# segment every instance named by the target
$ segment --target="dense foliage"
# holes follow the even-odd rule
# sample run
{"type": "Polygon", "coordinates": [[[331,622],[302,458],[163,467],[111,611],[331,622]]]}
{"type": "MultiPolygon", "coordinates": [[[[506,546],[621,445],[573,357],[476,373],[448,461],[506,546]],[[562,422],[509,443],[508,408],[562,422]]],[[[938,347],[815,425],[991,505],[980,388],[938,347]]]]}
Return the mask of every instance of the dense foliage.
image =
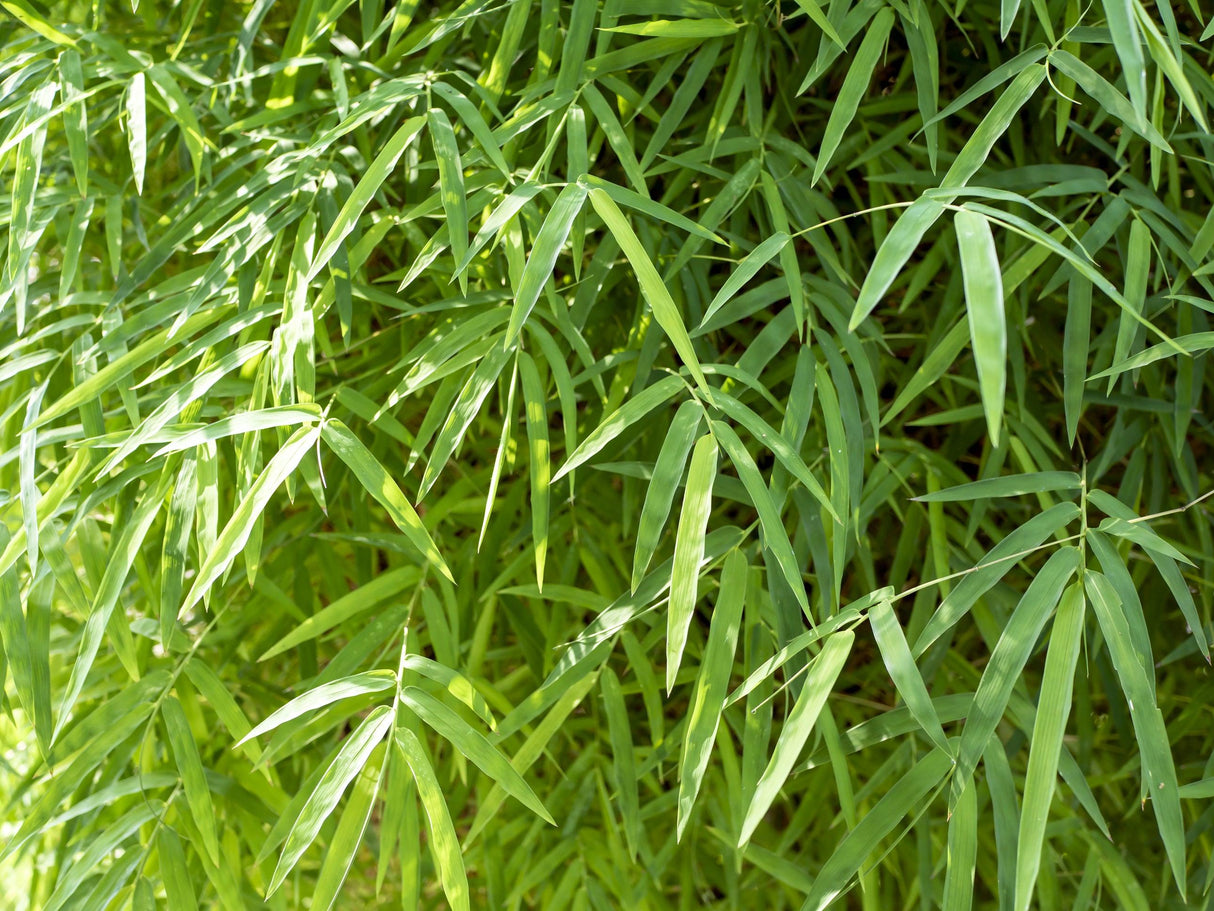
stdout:
{"type": "Polygon", "coordinates": [[[1207,904],[1214,878],[1212,600],[1210,371],[1214,216],[1211,50],[1202,8],[1141,0],[635,0],[152,2],[0,0],[0,217],[6,243],[0,285],[0,638],[3,645],[0,906],[19,909],[363,908],[1157,908],[1207,904]]]}

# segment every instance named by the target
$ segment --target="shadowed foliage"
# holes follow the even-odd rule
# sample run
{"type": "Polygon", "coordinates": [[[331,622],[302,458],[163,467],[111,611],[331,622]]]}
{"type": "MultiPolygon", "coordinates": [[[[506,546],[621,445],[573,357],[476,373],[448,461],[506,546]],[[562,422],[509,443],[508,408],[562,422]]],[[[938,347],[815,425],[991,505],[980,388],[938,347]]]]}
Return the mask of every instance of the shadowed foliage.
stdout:
{"type": "Polygon", "coordinates": [[[1214,882],[1214,689],[1209,660],[1214,569],[1209,351],[1214,345],[1214,144],[1209,10],[1166,0],[614,0],[210,2],[0,0],[0,605],[0,906],[20,911],[291,908],[1010,909],[1207,907],[1214,882]]]}

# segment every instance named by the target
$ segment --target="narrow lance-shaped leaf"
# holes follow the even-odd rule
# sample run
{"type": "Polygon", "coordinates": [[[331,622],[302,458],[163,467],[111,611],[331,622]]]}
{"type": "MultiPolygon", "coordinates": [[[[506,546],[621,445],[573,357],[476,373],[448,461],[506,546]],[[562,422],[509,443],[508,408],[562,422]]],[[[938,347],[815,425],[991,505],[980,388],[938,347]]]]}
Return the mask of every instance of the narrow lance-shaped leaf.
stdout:
{"type": "Polygon", "coordinates": [[[960,790],[966,786],[986,745],[1005,711],[1015,685],[1043,628],[1058,602],[1066,583],[1079,567],[1079,553],[1076,548],[1068,546],[1055,551],[1035,576],[1023,595],[992,652],[974,696],[974,701],[963,731],[954,784],[954,801],[960,790]]]}
{"type": "Polygon", "coordinates": [[[842,669],[854,643],[855,635],[849,629],[835,633],[829,638],[811,666],[797,701],[785,722],[769,762],[758,782],[743,822],[738,840],[739,847],[745,845],[779,793],[792,770],[842,669]]]}
{"type": "Polygon", "coordinates": [[[481,733],[470,726],[452,710],[427,692],[415,687],[404,687],[400,692],[400,700],[428,725],[450,742],[508,793],[550,824],[556,823],[531,789],[505,758],[481,733]]]}
{"type": "Polygon", "coordinates": [[[681,840],[702,783],[716,736],[728,689],[746,592],[748,565],[742,553],[734,549],[727,557],[722,571],[720,588],[712,616],[709,633],[692,698],[680,762],[677,837],[681,840]]]}
{"type": "Polygon", "coordinates": [[[912,499],[917,502],[931,503],[936,502],[966,502],[993,497],[1008,497],[1062,491],[1079,491],[1082,481],[1078,473],[1067,471],[1049,471],[984,479],[933,492],[912,499]]]}
{"type": "Polygon", "coordinates": [[[395,132],[362,176],[311,260],[304,278],[309,282],[324,268],[343,240],[349,235],[363,211],[395,166],[405,149],[427,123],[424,115],[409,119],[395,132]]]}
{"type": "Polygon", "coordinates": [[[176,698],[170,694],[162,703],[161,711],[177,767],[180,772],[186,801],[192,817],[202,836],[203,845],[213,863],[220,863],[219,845],[215,822],[215,812],[198,747],[183,709],[176,698]]]}
{"type": "Polygon", "coordinates": [[[952,756],[939,750],[933,750],[900,779],[869,811],[839,845],[818,872],[811,892],[801,906],[801,911],[824,911],[848,886],[850,881],[884,838],[910,814],[922,798],[942,781],[952,766],[952,756]]]}
{"type": "Polygon", "coordinates": [[[843,84],[833,102],[811,182],[816,184],[829,165],[869,86],[895,19],[894,9],[883,6],[865,27],[863,40],[853,56],[843,84]]]}
{"type": "Polygon", "coordinates": [[[392,726],[392,712],[388,706],[379,706],[364,718],[355,730],[344,742],[305,801],[287,837],[266,891],[267,896],[273,895],[316,837],[323,823],[333,811],[349,783],[363,770],[371,753],[392,726]]]}
{"type": "Polygon", "coordinates": [[[147,149],[146,101],[145,74],[140,72],[133,75],[127,87],[126,104],[126,124],[131,162],[136,191],[142,195],[146,169],[147,149]]]}
{"type": "Polygon", "coordinates": [[[567,184],[558,196],[537,235],[515,292],[515,300],[505,338],[507,346],[515,340],[535,305],[545,284],[551,276],[561,250],[567,239],[575,218],[585,201],[587,190],[578,183],[567,184]]]}
{"type": "MultiPolygon", "coordinates": [[[[453,911],[470,911],[469,890],[465,867],[456,832],[446,805],[444,791],[420,742],[414,732],[399,726],[395,733],[395,744],[412,773],[428,820],[432,846],[444,892],[453,911]]],[[[417,850],[413,845],[401,845],[404,851],[417,850]]]]}
{"type": "MultiPolygon", "coordinates": [[[[938,198],[922,196],[905,211],[881,245],[866,276],[849,323],[849,329],[854,331],[880,301],[931,226],[940,218],[951,199],[945,195],[938,198]]],[[[1029,60],[972,134],[941,182],[941,188],[962,188],[986,160],[995,142],[1002,136],[1017,113],[1035,92],[1046,76],[1046,68],[1029,60]]]]}
{"type": "Polygon", "coordinates": [[[391,689],[395,684],[395,676],[385,670],[354,675],[331,681],[312,688],[296,697],[262,721],[239,740],[235,746],[240,746],[294,719],[328,706],[338,701],[356,696],[391,689]]]}
{"type": "Polygon", "coordinates": [[[32,388],[26,405],[24,426],[19,436],[19,457],[20,497],[23,524],[26,538],[26,549],[31,580],[37,577],[39,536],[37,511],[40,493],[36,484],[38,442],[36,421],[48,384],[44,382],[32,388]]]}
{"type": "Polygon", "coordinates": [[[670,400],[679,391],[687,387],[681,378],[667,375],[658,380],[630,398],[599,425],[596,429],[586,436],[554,476],[553,481],[557,481],[590,459],[628,428],[658,407],[670,400]]]}
{"type": "Polygon", "coordinates": [[[618,678],[610,667],[605,667],[600,677],[612,751],[612,759],[617,794],[630,858],[634,858],[642,837],[637,778],[633,743],[627,709],[618,678]]]}
{"type": "Polygon", "coordinates": [[[1082,585],[1076,581],[1064,593],[1058,608],[1050,641],[1031,742],[1016,856],[1016,910],[1023,911],[1031,907],[1033,890],[1041,863],[1046,826],[1057,779],[1059,757],[1072,701],[1073,685],[1084,625],[1085,602],[1082,585]]]}
{"type": "Polygon", "coordinates": [[[254,521],[262,515],[270,499],[289,474],[295,470],[320,436],[319,428],[300,428],[273,457],[254,483],[218,537],[198,573],[192,587],[183,604],[179,615],[183,615],[195,605],[227,569],[243,547],[253,529],[254,521]]]}
{"type": "Polygon", "coordinates": [[[790,241],[790,236],[780,230],[760,243],[738,263],[737,267],[723,284],[708,306],[701,321],[701,326],[706,325],[712,317],[727,303],[773,258],[779,254],[790,241]]]}
{"type": "Polygon", "coordinates": [[[637,527],[631,585],[631,591],[635,593],[656,550],[682,476],[701,421],[702,407],[697,401],[689,400],[680,406],[669,426],[658,455],[646,493],[637,527]]]}
{"type": "Polygon", "coordinates": [[[956,211],[955,222],[960,251],[968,319],[981,395],[992,445],[999,446],[1006,380],[1007,336],[1003,300],[1002,276],[990,226],[985,217],[966,209],[956,211]]]}
{"type": "Polygon", "coordinates": [[[1145,782],[1169,863],[1182,900],[1186,892],[1184,824],[1179,802],[1178,780],[1164,719],[1155,701],[1147,670],[1134,654],[1129,627],[1116,592],[1103,574],[1089,571],[1084,574],[1085,587],[1102,632],[1128,705],[1144,772],[1145,782]]]}
{"type": "Polygon", "coordinates": [[[372,812],[386,761],[372,756],[355,780],[350,799],[342,811],[319,873],[310,908],[319,911],[329,911],[334,905],[356,857],[372,812]]]}
{"type": "Polygon", "coordinates": [[[889,601],[878,601],[869,611],[868,617],[879,649],[890,676],[911,713],[934,744],[947,753],[951,750],[930,695],[919,669],[915,663],[901,625],[889,601]]]}
{"type": "Polygon", "coordinates": [[[977,790],[971,786],[963,791],[948,822],[947,857],[942,911],[968,911],[972,906],[976,861],[979,844],[978,825],[977,790]]]}
{"type": "MultiPolygon", "coordinates": [[[[457,264],[463,260],[468,246],[468,226],[467,203],[462,163],[459,149],[450,120],[442,109],[436,107],[430,109],[427,115],[429,128],[439,173],[440,191],[449,234],[452,256],[457,264]]],[[[467,292],[467,275],[462,271],[459,275],[462,291],[467,292]]]]}
{"type": "Polygon", "coordinates": [[[798,563],[778,508],[753,459],[733,429],[721,422],[713,421],[711,425],[712,430],[729,457],[758,514],[763,533],[764,544],[772,553],[798,604],[806,616],[810,615],[808,599],[798,563]]]}
{"type": "Polygon", "coordinates": [[[414,509],[396,483],[382,465],[358,438],[340,421],[333,419],[323,422],[320,433],[326,445],[346,463],[365,490],[383,506],[394,523],[417,550],[448,579],[454,581],[452,574],[432,538],[414,509]]]}
{"type": "Polygon", "coordinates": [[[713,434],[705,434],[696,442],[691,459],[675,542],[675,551],[672,569],[670,595],[667,613],[666,682],[668,692],[673,689],[698,595],[699,570],[704,551],[704,543],[717,467],[718,444],[713,434]]]}
{"type": "Polygon", "coordinates": [[[519,352],[519,374],[523,396],[529,448],[529,471],[531,488],[532,540],[538,587],[542,590],[545,564],[548,547],[549,493],[551,474],[548,433],[547,402],[546,393],[534,361],[526,352],[519,352]]]}
{"type": "Polygon", "coordinates": [[[89,171],[87,108],[83,98],[84,88],[82,61],[78,49],[68,47],[60,54],[59,67],[62,79],[61,96],[64,102],[63,122],[75,181],[81,197],[87,196],[89,171]]]}
{"type": "Polygon", "coordinates": [[[674,301],[639,239],[614,201],[602,189],[594,189],[589,192],[590,201],[628,259],[636,275],[641,290],[653,313],[654,318],[670,340],[673,346],[699,386],[705,389],[708,384],[695,353],[685,325],[674,301]]]}

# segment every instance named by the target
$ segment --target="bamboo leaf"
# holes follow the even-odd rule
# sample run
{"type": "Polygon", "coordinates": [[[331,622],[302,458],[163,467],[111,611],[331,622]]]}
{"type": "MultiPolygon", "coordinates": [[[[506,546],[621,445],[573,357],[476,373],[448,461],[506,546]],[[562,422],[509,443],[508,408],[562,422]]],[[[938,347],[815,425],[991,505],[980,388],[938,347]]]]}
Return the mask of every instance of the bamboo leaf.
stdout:
{"type": "Polygon", "coordinates": [[[854,644],[855,636],[851,631],[840,631],[830,637],[812,664],[799,697],[783,727],[770,760],[756,786],[742,825],[738,841],[739,846],[746,845],[760,820],[770,807],[791,771],[806,742],[854,644]]]}
{"type": "Polygon", "coordinates": [[[717,467],[718,440],[710,433],[697,439],[691,458],[675,542],[675,551],[671,575],[669,604],[667,613],[666,684],[668,693],[673,689],[698,595],[699,571],[704,552],[705,537],[717,467]]]}
{"type": "Polygon", "coordinates": [[[380,706],[367,715],[344,743],[309,794],[293,823],[266,891],[268,896],[275,893],[317,835],[322,824],[334,809],[349,783],[362,772],[372,752],[388,731],[392,724],[391,708],[380,706]]]}

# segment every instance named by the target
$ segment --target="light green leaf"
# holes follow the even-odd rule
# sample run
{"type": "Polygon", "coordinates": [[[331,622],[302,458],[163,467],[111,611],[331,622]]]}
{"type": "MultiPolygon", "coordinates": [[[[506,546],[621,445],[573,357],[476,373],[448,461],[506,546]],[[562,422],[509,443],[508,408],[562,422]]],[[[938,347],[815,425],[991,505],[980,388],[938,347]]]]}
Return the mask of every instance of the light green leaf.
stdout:
{"type": "Polygon", "coordinates": [[[1016,910],[1022,911],[1031,907],[1033,890],[1041,863],[1046,826],[1058,774],[1058,764],[1067,722],[1071,709],[1073,684],[1084,627],[1085,602],[1082,585],[1076,581],[1065,591],[1060,602],[1051,635],[1031,742],[1016,855],[1016,910]]]}
{"type": "Polygon", "coordinates": [[[419,517],[398,486],[383,466],[357,437],[341,422],[335,419],[324,421],[320,433],[325,443],[349,467],[365,490],[384,507],[392,521],[418,551],[448,579],[454,581],[452,574],[432,538],[419,517]]]}
{"type": "Polygon", "coordinates": [[[667,613],[666,682],[668,693],[673,689],[698,595],[699,571],[704,551],[704,542],[717,468],[718,444],[712,433],[700,437],[693,449],[676,536],[669,602],[667,613]]]}
{"type": "Polygon", "coordinates": [[[546,557],[548,549],[549,491],[551,481],[550,453],[548,435],[547,396],[534,361],[527,352],[519,352],[519,374],[523,396],[530,457],[529,464],[531,491],[532,536],[537,584],[542,591],[546,557]]]}
{"type": "Polygon", "coordinates": [[[514,303],[504,342],[509,346],[517,337],[535,305],[545,285],[551,277],[559,254],[568,237],[574,221],[586,198],[587,190],[578,183],[570,183],[561,191],[544,221],[535,239],[514,295],[514,303]]]}
{"type": "Polygon", "coordinates": [[[633,744],[628,713],[618,678],[609,667],[605,667],[600,678],[611,744],[616,790],[630,858],[635,859],[637,848],[642,838],[637,779],[633,744]]]}
{"type": "Polygon", "coordinates": [[[1140,754],[1146,791],[1154,810],[1159,831],[1175,882],[1183,900],[1186,891],[1184,823],[1179,801],[1179,787],[1168,734],[1163,717],[1155,702],[1153,689],[1147,671],[1134,653],[1129,627],[1116,592],[1103,574],[1089,571],[1084,574],[1085,587],[1127,701],[1140,754]]]}
{"type": "Polygon", "coordinates": [[[692,697],[680,761],[677,836],[681,840],[701,786],[716,736],[728,689],[746,593],[748,567],[746,559],[740,551],[734,549],[726,559],[708,636],[692,697]]]}
{"type": "Polygon", "coordinates": [[[162,702],[161,711],[177,768],[181,776],[186,801],[195,824],[201,833],[203,845],[213,863],[219,863],[219,845],[215,822],[215,812],[198,747],[182,707],[175,697],[170,695],[162,702]]]}
{"type": "Polygon", "coordinates": [[[353,230],[358,219],[395,166],[405,149],[428,122],[425,116],[418,116],[406,120],[391,137],[365,172],[339,212],[337,217],[310,262],[303,280],[309,282],[327,265],[339,246],[353,230]]]}
{"type": "Polygon", "coordinates": [[[263,514],[271,498],[284,481],[297,467],[320,437],[319,428],[301,428],[289,439],[270,461],[249,490],[218,537],[199,571],[179,613],[179,617],[186,614],[227,570],[252,533],[254,524],[263,514]]]}
{"type": "Polygon", "coordinates": [[[914,662],[901,625],[889,601],[878,601],[868,612],[869,621],[883,660],[897,689],[909,710],[935,745],[946,752],[951,750],[932,701],[919,669],[914,662]]]}
{"type": "Polygon", "coordinates": [[[841,671],[855,641],[855,635],[849,629],[835,633],[827,639],[820,654],[814,659],[797,701],[785,722],[769,762],[756,786],[741,827],[738,844],[741,848],[749,841],[755,829],[775,800],[793,768],[841,671]]]}
{"type": "Polygon", "coordinates": [[[322,825],[333,811],[349,783],[362,772],[372,752],[393,724],[392,710],[386,706],[379,706],[364,718],[355,730],[345,741],[308,796],[293,823],[266,891],[267,896],[273,895],[316,837],[322,825]]]}
{"type": "Polygon", "coordinates": [[[1067,582],[1080,566],[1079,550],[1068,546],[1055,551],[1029,584],[993,649],[978,686],[962,734],[953,794],[955,800],[968,782],[986,745],[1003,716],[1015,685],[1047,621],[1058,603],[1067,582]]]}
{"type": "Polygon", "coordinates": [[[631,583],[631,592],[635,593],[648,567],[659,542],[701,421],[702,407],[697,401],[689,400],[682,404],[668,427],[647,488],[637,527],[631,583]]]}
{"type": "MultiPolygon", "coordinates": [[[[466,872],[456,832],[448,811],[443,790],[423,746],[415,734],[406,728],[398,727],[395,731],[395,745],[412,772],[429,824],[432,847],[444,893],[452,911],[470,911],[469,891],[466,872]]],[[[416,850],[412,845],[401,847],[407,851],[416,850]]]]}
{"type": "Polygon", "coordinates": [[[848,887],[851,880],[883,839],[907,817],[925,795],[939,784],[952,767],[952,756],[939,750],[933,750],[892,786],[889,790],[845,837],[818,872],[812,890],[801,907],[801,911],[825,911],[848,887]]]}
{"type": "Polygon", "coordinates": [[[646,251],[615,202],[602,189],[591,189],[589,198],[597,213],[620,246],[632,267],[644,296],[652,311],[654,318],[665,333],[700,388],[708,388],[707,382],[695,353],[685,325],[674,301],[646,251]]]}
{"type": "Polygon", "coordinates": [[[992,445],[999,445],[1006,381],[1007,335],[1000,266],[989,222],[981,215],[962,208],[955,213],[955,222],[961,259],[968,319],[981,395],[992,445]]]}
{"type": "Polygon", "coordinates": [[[1050,492],[1079,490],[1082,484],[1080,476],[1076,472],[1060,471],[1049,471],[1026,474],[988,478],[925,494],[911,499],[917,502],[965,502],[987,498],[1009,497],[1050,492]]]}
{"type": "Polygon", "coordinates": [[[396,685],[395,675],[387,671],[373,671],[368,673],[358,674],[327,682],[312,688],[296,697],[274,712],[245,735],[236,743],[238,747],[294,719],[354,696],[390,689],[396,685]]]}
{"type": "Polygon", "coordinates": [[[473,728],[451,709],[423,690],[406,686],[400,692],[400,700],[423,721],[446,739],[508,793],[550,824],[555,826],[555,822],[531,789],[503,755],[478,731],[473,728]]]}
{"type": "Polygon", "coordinates": [[[686,384],[680,377],[667,375],[661,378],[634,395],[609,416],[600,423],[598,427],[584,438],[575,451],[568,456],[565,463],[552,479],[554,483],[581,465],[588,461],[628,428],[655,409],[669,401],[678,391],[686,389],[686,384]]]}
{"type": "Polygon", "coordinates": [[[812,183],[816,184],[828,167],[868,88],[881,56],[895,20],[894,9],[883,6],[865,27],[863,40],[853,56],[846,76],[841,87],[832,102],[829,117],[813,174],[812,183]]]}

